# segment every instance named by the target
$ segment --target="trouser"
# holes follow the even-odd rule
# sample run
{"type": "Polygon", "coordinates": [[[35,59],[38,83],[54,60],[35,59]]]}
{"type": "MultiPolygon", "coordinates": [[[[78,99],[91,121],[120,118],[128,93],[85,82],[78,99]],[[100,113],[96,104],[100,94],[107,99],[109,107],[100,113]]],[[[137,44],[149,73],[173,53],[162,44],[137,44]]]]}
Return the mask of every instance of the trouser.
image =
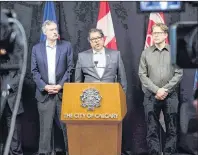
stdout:
{"type": "Polygon", "coordinates": [[[177,131],[177,122],[178,114],[177,116],[178,108],[178,97],[176,92],[173,92],[168,95],[165,100],[161,101],[156,99],[154,94],[148,91],[145,93],[144,100],[144,105],[145,115],[147,126],[147,137],[146,137],[150,155],[160,155],[162,151],[163,153],[164,151],[164,155],[170,155],[176,153],[177,131]],[[166,137],[165,146],[164,150],[162,150],[160,142],[159,133],[160,125],[159,118],[161,110],[163,111],[165,124],[166,126],[166,137]]]}
{"type": "Polygon", "coordinates": [[[65,134],[63,134],[63,130],[64,130],[61,126],[64,124],[60,122],[59,115],[57,112],[58,105],[62,104],[61,103],[61,100],[59,99],[57,95],[51,95],[46,99],[47,100],[41,103],[39,101],[38,104],[39,117],[40,125],[40,134],[39,145],[39,149],[38,153],[41,154],[49,154],[52,152],[66,152],[66,149],[64,139],[65,134]]]}

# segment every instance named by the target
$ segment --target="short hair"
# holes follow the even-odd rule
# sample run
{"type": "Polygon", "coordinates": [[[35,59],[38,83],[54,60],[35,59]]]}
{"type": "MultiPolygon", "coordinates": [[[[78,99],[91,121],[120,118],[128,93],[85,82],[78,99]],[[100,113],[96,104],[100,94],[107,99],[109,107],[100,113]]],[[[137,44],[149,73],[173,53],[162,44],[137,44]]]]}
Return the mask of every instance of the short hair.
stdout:
{"type": "Polygon", "coordinates": [[[55,21],[47,20],[43,22],[45,23],[42,24],[42,31],[45,35],[46,30],[46,26],[49,25],[54,24],[52,23],[56,24],[56,22],[55,21]]]}
{"type": "Polygon", "coordinates": [[[152,33],[154,28],[155,27],[159,27],[166,33],[168,33],[168,26],[166,24],[162,23],[157,23],[153,25],[152,28],[152,33]]]}
{"type": "Polygon", "coordinates": [[[93,28],[89,30],[88,35],[88,41],[90,41],[90,34],[94,32],[98,32],[101,36],[102,37],[104,37],[104,34],[102,30],[97,28],[93,28]]]}

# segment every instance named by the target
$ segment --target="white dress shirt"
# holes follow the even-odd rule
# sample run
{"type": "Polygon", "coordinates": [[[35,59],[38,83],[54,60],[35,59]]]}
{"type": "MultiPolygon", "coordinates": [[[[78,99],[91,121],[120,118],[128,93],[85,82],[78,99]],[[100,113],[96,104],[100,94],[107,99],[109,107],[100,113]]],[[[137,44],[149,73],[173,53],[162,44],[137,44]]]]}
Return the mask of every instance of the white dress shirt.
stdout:
{"type": "Polygon", "coordinates": [[[56,66],[56,45],[53,47],[51,47],[49,46],[47,40],[46,43],[46,52],[47,56],[48,70],[48,80],[49,84],[56,84],[56,76],[55,72],[56,66]]]}
{"type": "Polygon", "coordinates": [[[98,52],[94,50],[93,51],[93,60],[94,62],[98,62],[97,65],[96,67],[95,65],[98,74],[100,78],[103,76],[106,64],[106,60],[105,49],[103,48],[102,50],[98,52]]]}

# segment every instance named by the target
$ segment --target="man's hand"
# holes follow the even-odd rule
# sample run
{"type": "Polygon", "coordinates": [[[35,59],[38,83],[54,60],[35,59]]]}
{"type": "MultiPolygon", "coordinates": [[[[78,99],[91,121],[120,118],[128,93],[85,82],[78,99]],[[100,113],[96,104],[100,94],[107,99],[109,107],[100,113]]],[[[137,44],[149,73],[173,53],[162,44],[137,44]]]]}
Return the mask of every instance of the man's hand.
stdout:
{"type": "Polygon", "coordinates": [[[59,92],[62,88],[62,86],[60,85],[54,85],[54,90],[58,91],[59,92]]]}
{"type": "Polygon", "coordinates": [[[46,85],[44,89],[46,89],[44,90],[48,92],[48,94],[57,94],[58,92],[55,86],[57,85],[46,85]]]}
{"type": "Polygon", "coordinates": [[[48,92],[52,90],[53,90],[53,85],[46,85],[44,88],[44,90],[48,92]]]}
{"type": "Polygon", "coordinates": [[[164,88],[160,88],[160,90],[159,88],[156,94],[155,98],[159,100],[163,100],[167,97],[168,93],[167,90],[168,92],[168,90],[164,88]]]}

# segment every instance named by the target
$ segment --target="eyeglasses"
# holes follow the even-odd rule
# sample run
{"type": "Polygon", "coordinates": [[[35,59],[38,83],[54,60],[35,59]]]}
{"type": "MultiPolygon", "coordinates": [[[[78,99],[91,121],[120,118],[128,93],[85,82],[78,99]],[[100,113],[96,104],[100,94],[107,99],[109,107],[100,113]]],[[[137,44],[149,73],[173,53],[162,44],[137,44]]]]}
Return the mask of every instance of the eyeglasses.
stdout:
{"type": "Polygon", "coordinates": [[[152,32],[152,35],[161,35],[165,33],[166,32],[152,32]]]}
{"type": "Polygon", "coordinates": [[[94,38],[90,38],[90,41],[93,42],[101,40],[103,37],[101,35],[100,37],[94,38]]]}

